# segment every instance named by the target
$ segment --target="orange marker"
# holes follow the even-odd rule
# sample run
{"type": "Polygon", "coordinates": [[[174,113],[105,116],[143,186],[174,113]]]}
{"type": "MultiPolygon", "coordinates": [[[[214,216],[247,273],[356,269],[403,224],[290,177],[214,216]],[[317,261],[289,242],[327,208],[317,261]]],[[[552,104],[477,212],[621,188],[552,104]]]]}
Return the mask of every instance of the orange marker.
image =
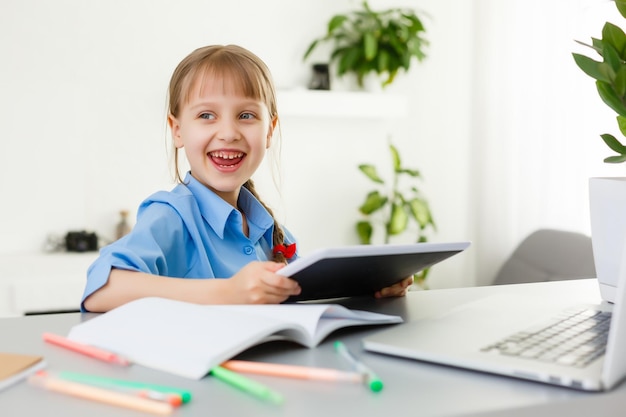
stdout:
{"type": "Polygon", "coordinates": [[[85,355],[107,362],[124,366],[127,366],[131,363],[126,359],[114,353],[110,352],[91,346],[82,344],[52,333],[43,333],[43,340],[47,342],[85,355]]]}
{"type": "Polygon", "coordinates": [[[221,366],[232,371],[239,372],[260,374],[272,376],[302,379],[354,382],[358,383],[363,382],[364,378],[362,374],[354,372],[346,372],[333,369],[281,364],[257,362],[233,360],[230,360],[223,363],[221,366]]]}
{"type": "Polygon", "coordinates": [[[81,398],[140,411],[153,413],[160,415],[168,415],[172,413],[174,409],[171,404],[152,400],[108,390],[101,388],[63,380],[48,376],[45,372],[30,376],[28,380],[31,384],[42,387],[48,390],[81,398]]]}

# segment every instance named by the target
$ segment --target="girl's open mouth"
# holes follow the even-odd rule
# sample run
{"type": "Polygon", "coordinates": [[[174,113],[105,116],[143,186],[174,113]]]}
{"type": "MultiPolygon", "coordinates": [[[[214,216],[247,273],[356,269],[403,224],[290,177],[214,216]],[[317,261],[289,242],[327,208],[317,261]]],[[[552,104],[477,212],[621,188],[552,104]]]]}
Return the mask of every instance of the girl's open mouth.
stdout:
{"type": "Polygon", "coordinates": [[[224,169],[232,168],[236,168],[241,162],[245,157],[246,154],[242,152],[230,151],[216,151],[211,153],[210,151],[209,156],[215,165],[216,165],[220,168],[226,168],[224,169]]]}

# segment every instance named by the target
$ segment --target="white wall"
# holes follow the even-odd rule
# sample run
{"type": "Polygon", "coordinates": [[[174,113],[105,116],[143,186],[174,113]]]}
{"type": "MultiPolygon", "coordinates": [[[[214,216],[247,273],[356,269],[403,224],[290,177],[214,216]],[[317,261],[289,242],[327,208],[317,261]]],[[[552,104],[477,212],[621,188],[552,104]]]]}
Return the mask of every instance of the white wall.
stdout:
{"type": "Polygon", "coordinates": [[[167,1],[97,1],[63,0],[54,2],[29,0],[4,2],[0,7],[0,52],[2,56],[0,118],[5,128],[1,191],[13,204],[4,203],[0,220],[0,252],[34,250],[40,247],[48,233],[62,234],[69,229],[92,228],[110,237],[119,209],[134,209],[142,198],[157,189],[171,187],[167,155],[168,138],[165,129],[165,93],[170,74],[182,57],[196,47],[211,43],[240,43],[261,55],[274,71],[278,86],[285,88],[301,84],[306,76],[306,68],[299,59],[312,30],[306,28],[316,22],[308,16],[320,15],[320,22],[339,2],[296,5],[278,1],[255,2],[167,1]],[[301,13],[308,18],[303,21],[293,20],[301,13]]]}
{"type": "Polygon", "coordinates": [[[472,98],[472,181],[473,233],[477,283],[488,284],[503,260],[520,240],[535,229],[545,227],[565,229],[590,234],[588,199],[588,178],[594,176],[624,176],[625,165],[603,164],[603,159],[612,153],[599,137],[604,133],[612,133],[619,137],[615,115],[598,97],[593,79],[584,74],[574,63],[572,52],[590,53],[589,49],[578,46],[574,39],[591,43],[591,37],[601,37],[601,28],[607,20],[624,28],[624,20],[617,12],[613,2],[601,0],[529,0],[521,1],[476,0],[473,20],[478,30],[474,33],[475,69],[472,98]]]}
{"type": "MultiPolygon", "coordinates": [[[[0,254],[40,251],[48,235],[62,236],[68,230],[90,229],[105,237],[112,237],[119,210],[127,209],[134,213],[140,201],[155,190],[172,188],[168,135],[165,129],[165,96],[168,78],[178,61],[196,47],[214,43],[238,43],[254,51],[269,64],[279,89],[303,88],[309,79],[309,64],[300,60],[310,40],[322,34],[331,15],[357,6],[361,1],[349,0],[286,2],[277,0],[255,1],[145,0],[141,1],[105,0],[13,0],[0,3],[0,122],[4,128],[3,151],[0,155],[0,189],[4,198],[0,214],[0,254]]],[[[409,94],[410,117],[396,123],[358,119],[342,121],[287,117],[283,120],[282,183],[280,199],[260,172],[261,186],[287,226],[297,234],[305,251],[322,246],[356,243],[352,230],[362,198],[371,186],[355,167],[363,161],[384,167],[388,162],[386,142],[389,131],[408,165],[422,169],[424,189],[433,207],[440,231],[430,239],[439,241],[468,239],[468,217],[457,209],[465,205],[469,197],[467,171],[469,113],[463,110],[469,102],[471,3],[459,0],[437,1],[414,1],[397,2],[427,11],[431,17],[426,20],[431,46],[428,60],[403,79],[390,93],[409,94]],[[450,123],[449,95],[455,94],[455,123],[450,123]],[[465,62],[461,73],[452,63],[465,62]]],[[[432,287],[471,283],[470,254],[441,268],[439,280],[434,272],[432,287]]],[[[387,1],[371,1],[373,7],[387,6],[387,1]]]]}

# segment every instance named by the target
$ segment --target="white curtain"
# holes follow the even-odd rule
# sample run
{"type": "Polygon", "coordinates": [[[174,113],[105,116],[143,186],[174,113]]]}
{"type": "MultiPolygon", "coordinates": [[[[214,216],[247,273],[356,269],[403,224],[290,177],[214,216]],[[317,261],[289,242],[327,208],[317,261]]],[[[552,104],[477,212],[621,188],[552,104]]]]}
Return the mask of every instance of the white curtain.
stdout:
{"type": "Polygon", "coordinates": [[[474,249],[477,256],[476,285],[489,284],[502,262],[525,236],[536,229],[546,227],[572,230],[590,234],[588,206],[588,178],[594,176],[626,176],[626,165],[608,165],[601,160],[612,153],[601,140],[600,133],[619,135],[614,113],[598,98],[593,80],[575,66],[571,53],[575,51],[589,54],[591,50],[577,46],[574,39],[591,43],[591,37],[600,37],[603,24],[607,20],[624,28],[626,22],[615,9],[614,3],[603,0],[475,0],[475,32],[472,146],[473,186],[474,249]]]}

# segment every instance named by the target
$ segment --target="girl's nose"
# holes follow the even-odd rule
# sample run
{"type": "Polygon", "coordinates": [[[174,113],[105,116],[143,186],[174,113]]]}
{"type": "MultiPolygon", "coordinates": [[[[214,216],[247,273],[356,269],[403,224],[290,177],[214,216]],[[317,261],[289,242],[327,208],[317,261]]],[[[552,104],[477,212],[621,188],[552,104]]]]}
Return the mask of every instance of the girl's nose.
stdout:
{"type": "Polygon", "coordinates": [[[238,140],[242,137],[241,136],[236,122],[230,120],[222,119],[219,125],[218,138],[225,141],[230,142],[238,140]]]}

